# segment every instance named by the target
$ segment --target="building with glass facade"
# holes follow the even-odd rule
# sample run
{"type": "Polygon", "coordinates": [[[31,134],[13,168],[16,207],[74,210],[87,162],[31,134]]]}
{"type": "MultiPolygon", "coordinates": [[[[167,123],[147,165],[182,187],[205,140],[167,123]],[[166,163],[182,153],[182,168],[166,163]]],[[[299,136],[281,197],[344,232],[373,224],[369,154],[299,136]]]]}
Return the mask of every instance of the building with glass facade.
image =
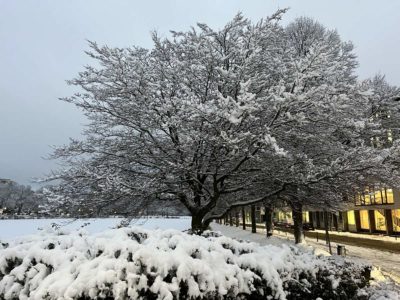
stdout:
{"type": "MultiPolygon", "coordinates": [[[[400,235],[400,191],[387,188],[367,188],[364,194],[359,194],[354,197],[354,205],[347,210],[336,212],[327,213],[329,230],[347,231],[351,232],[380,233],[390,235],[400,235]]],[[[325,215],[323,211],[308,211],[303,214],[303,221],[310,223],[317,229],[324,229],[325,220],[324,219],[325,215]]],[[[291,212],[278,211],[275,216],[277,222],[291,222],[291,212]]]]}
{"type": "MultiPolygon", "coordinates": [[[[354,197],[354,203],[349,210],[345,210],[336,212],[330,212],[326,214],[322,211],[307,211],[303,212],[303,222],[311,224],[316,229],[325,229],[325,222],[324,217],[327,216],[328,230],[369,233],[378,233],[390,235],[400,235],[400,191],[387,188],[367,188],[364,194],[359,194],[354,197]]],[[[275,223],[281,225],[293,225],[291,209],[274,210],[273,219],[275,223]]],[[[265,217],[265,212],[263,206],[256,206],[255,219],[258,227],[264,227],[265,217]]],[[[251,224],[251,218],[250,207],[244,208],[246,224],[251,224]]]]}

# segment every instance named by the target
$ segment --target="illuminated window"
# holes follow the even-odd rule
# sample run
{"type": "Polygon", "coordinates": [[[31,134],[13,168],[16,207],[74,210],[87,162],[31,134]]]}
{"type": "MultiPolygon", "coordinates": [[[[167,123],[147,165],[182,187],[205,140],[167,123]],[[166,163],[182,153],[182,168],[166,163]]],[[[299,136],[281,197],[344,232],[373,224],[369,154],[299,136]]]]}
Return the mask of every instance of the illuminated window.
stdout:
{"type": "Polygon", "coordinates": [[[355,217],[354,210],[349,211],[347,212],[348,222],[349,225],[353,225],[357,224],[355,222],[355,217]]]}
{"type": "Polygon", "coordinates": [[[287,222],[291,222],[292,218],[292,214],[293,213],[289,212],[280,211],[278,215],[278,220],[280,221],[287,222]]]}
{"type": "Polygon", "coordinates": [[[309,223],[309,213],[307,212],[303,212],[302,214],[302,218],[304,223],[309,223]]]}
{"type": "Polygon", "coordinates": [[[371,203],[371,198],[369,193],[369,189],[366,189],[364,196],[364,205],[370,205],[371,203]]]}
{"type": "Polygon", "coordinates": [[[393,190],[391,189],[386,189],[386,193],[387,203],[389,204],[393,204],[394,202],[393,194],[393,190]]]}
{"type": "Polygon", "coordinates": [[[400,209],[394,209],[396,210],[392,210],[393,229],[394,231],[399,232],[400,232],[400,209]]]}
{"type": "Polygon", "coordinates": [[[245,213],[246,218],[245,216],[246,223],[251,223],[251,220],[250,213],[251,212],[247,211],[245,213]]]}
{"type": "Polygon", "coordinates": [[[366,189],[364,193],[358,193],[354,196],[354,200],[356,205],[364,205],[389,204],[393,204],[394,202],[394,198],[393,189],[381,188],[377,186],[378,187],[371,187],[366,189]]]}
{"type": "Polygon", "coordinates": [[[355,201],[356,205],[361,205],[362,204],[361,201],[361,195],[359,194],[358,193],[355,197],[355,201]]]}
{"type": "Polygon", "coordinates": [[[382,190],[380,190],[376,189],[374,194],[375,198],[375,203],[377,204],[381,204],[383,203],[382,199],[383,200],[382,190]]]}
{"type": "Polygon", "coordinates": [[[365,229],[368,230],[370,229],[369,222],[368,210],[360,210],[360,221],[361,229],[365,229]]]}
{"type": "Polygon", "coordinates": [[[386,231],[386,220],[384,210],[374,210],[374,214],[375,220],[376,229],[382,231],[386,231]]]}

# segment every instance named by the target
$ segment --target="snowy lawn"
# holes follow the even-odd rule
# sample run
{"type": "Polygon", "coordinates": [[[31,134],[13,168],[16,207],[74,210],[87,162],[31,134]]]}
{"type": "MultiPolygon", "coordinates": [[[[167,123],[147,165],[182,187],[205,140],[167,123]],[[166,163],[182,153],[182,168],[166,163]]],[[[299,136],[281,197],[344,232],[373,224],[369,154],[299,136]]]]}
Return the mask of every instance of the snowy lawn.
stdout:
{"type": "Polygon", "coordinates": [[[312,252],[288,245],[271,245],[261,246],[256,243],[243,242],[210,233],[204,236],[191,235],[175,230],[148,230],[141,227],[108,230],[100,233],[89,233],[84,229],[66,234],[62,231],[46,229],[37,234],[10,241],[8,245],[4,244],[0,250],[0,299],[192,299],[315,299],[319,296],[323,299],[331,299],[337,296],[367,300],[368,294],[369,267],[364,265],[340,258],[316,256],[312,252]]]}
{"type": "MultiPolygon", "coordinates": [[[[36,234],[43,230],[51,228],[53,224],[61,225],[60,229],[68,232],[71,231],[83,228],[90,233],[98,233],[102,231],[116,227],[124,218],[93,218],[91,219],[21,219],[16,219],[0,220],[0,241],[8,240],[27,235],[36,234]]],[[[159,229],[157,228],[168,229],[185,230],[190,228],[191,217],[167,218],[160,218],[154,217],[152,218],[133,219],[130,225],[141,226],[147,229],[159,229]]]]}

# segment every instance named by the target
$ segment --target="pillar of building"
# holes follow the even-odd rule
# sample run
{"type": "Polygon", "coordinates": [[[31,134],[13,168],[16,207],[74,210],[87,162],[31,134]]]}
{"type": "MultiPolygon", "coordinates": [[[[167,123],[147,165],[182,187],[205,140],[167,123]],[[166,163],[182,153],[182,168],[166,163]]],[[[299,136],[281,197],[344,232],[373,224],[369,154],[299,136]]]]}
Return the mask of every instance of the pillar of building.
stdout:
{"type": "Polygon", "coordinates": [[[369,227],[370,234],[371,233],[376,232],[376,226],[374,210],[368,210],[369,227]]]}
{"type": "Polygon", "coordinates": [[[325,219],[326,217],[324,212],[318,212],[320,220],[320,227],[321,229],[325,229],[326,224],[329,224],[325,222],[325,219]]]}
{"type": "Polygon", "coordinates": [[[390,209],[386,209],[384,210],[385,216],[386,228],[386,232],[388,235],[392,235],[394,233],[393,228],[393,222],[392,211],[390,209]]]}
{"type": "Polygon", "coordinates": [[[314,226],[315,226],[314,223],[313,212],[309,211],[308,213],[309,219],[309,223],[313,225],[314,226]]]}
{"type": "Polygon", "coordinates": [[[318,211],[315,212],[316,222],[316,228],[320,229],[321,227],[320,215],[318,211]]]}
{"type": "Polygon", "coordinates": [[[348,218],[347,212],[346,211],[344,212],[340,212],[342,217],[342,225],[343,231],[349,231],[348,218]]]}
{"type": "Polygon", "coordinates": [[[334,226],[336,231],[340,230],[339,229],[338,224],[339,226],[338,221],[338,217],[336,213],[332,213],[333,219],[333,226],[334,226]]]}
{"type": "Polygon", "coordinates": [[[355,209],[354,214],[355,220],[356,232],[360,232],[361,230],[361,226],[360,211],[356,210],[355,209]]]}

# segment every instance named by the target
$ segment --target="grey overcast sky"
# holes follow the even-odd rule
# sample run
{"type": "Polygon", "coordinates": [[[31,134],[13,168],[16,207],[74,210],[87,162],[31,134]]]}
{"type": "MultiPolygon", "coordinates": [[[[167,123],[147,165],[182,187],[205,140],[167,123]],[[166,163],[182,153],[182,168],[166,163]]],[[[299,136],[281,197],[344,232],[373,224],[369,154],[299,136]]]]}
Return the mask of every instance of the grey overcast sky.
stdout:
{"type": "Polygon", "coordinates": [[[302,15],[315,18],[328,27],[337,29],[343,39],[353,41],[360,64],[358,72],[362,79],[378,73],[385,74],[390,83],[400,85],[400,0],[375,1],[365,0],[295,0],[291,1],[277,0],[197,0],[144,0],[140,1],[106,0],[0,0],[0,178],[10,178],[27,185],[33,177],[41,177],[57,166],[54,162],[41,159],[52,151],[50,146],[67,143],[69,137],[79,137],[85,121],[80,112],[70,105],[56,100],[60,97],[71,95],[72,91],[64,81],[72,78],[90,61],[83,52],[88,49],[86,39],[103,44],[121,47],[133,45],[151,47],[150,30],[156,30],[166,36],[170,30],[182,30],[201,21],[219,29],[239,11],[254,21],[271,14],[278,8],[291,7],[283,20],[284,24],[302,15]]]}

